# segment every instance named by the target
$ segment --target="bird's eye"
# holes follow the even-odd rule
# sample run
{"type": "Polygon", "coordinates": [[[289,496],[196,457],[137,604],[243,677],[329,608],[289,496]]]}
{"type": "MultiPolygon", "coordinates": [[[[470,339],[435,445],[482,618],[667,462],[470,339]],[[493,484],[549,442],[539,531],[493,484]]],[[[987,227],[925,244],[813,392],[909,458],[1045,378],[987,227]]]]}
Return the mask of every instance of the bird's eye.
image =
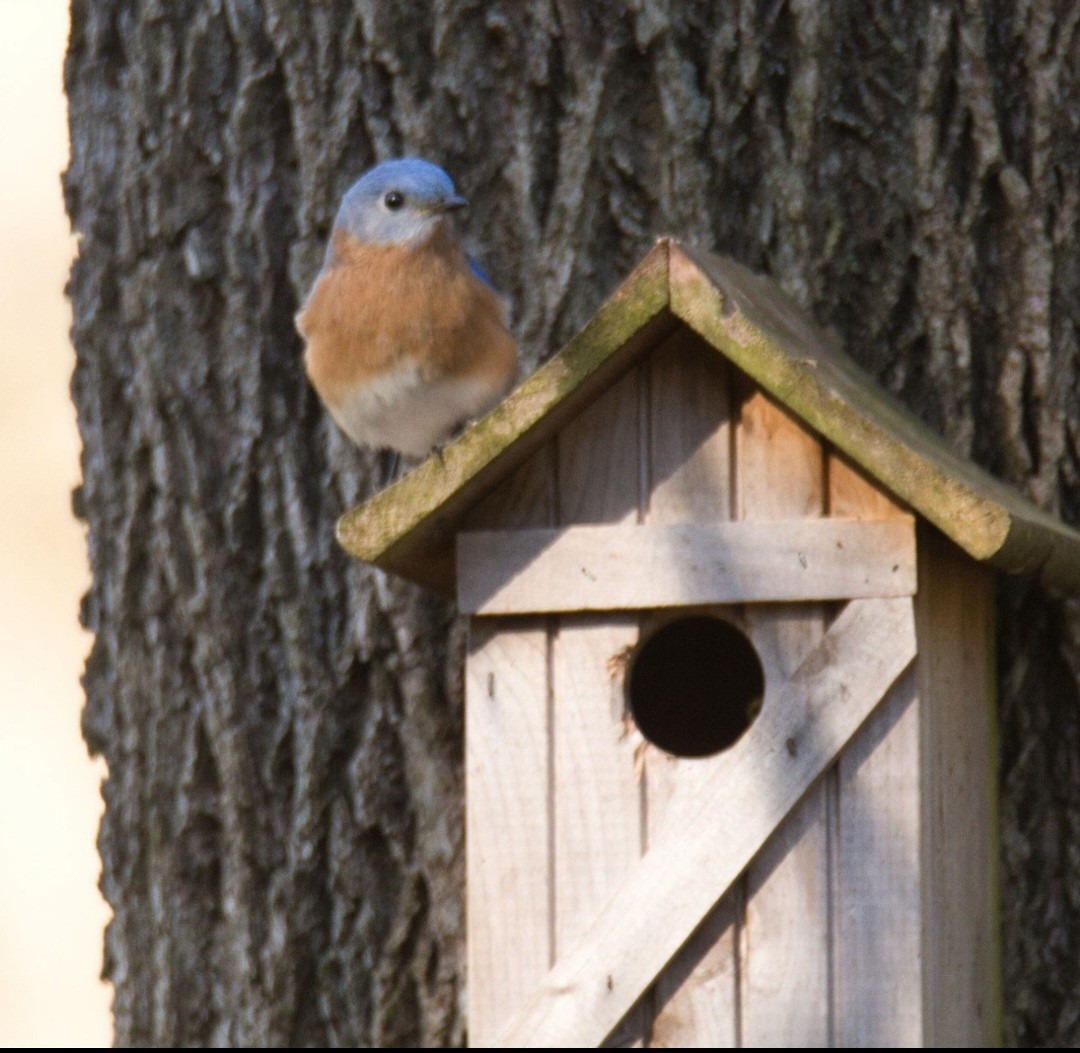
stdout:
{"type": "Polygon", "coordinates": [[[387,208],[393,211],[400,209],[404,203],[404,197],[402,193],[395,190],[391,190],[384,196],[384,202],[387,208]]]}

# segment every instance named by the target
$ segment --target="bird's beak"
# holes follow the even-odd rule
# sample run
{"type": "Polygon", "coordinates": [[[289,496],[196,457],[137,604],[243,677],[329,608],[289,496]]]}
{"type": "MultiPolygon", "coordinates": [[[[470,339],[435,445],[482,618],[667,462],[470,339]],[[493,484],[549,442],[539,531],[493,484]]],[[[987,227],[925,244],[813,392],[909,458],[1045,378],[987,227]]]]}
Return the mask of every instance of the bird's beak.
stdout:
{"type": "Polygon", "coordinates": [[[465,208],[468,203],[466,199],[458,195],[454,195],[444,199],[437,207],[436,211],[443,213],[454,212],[465,208]]]}

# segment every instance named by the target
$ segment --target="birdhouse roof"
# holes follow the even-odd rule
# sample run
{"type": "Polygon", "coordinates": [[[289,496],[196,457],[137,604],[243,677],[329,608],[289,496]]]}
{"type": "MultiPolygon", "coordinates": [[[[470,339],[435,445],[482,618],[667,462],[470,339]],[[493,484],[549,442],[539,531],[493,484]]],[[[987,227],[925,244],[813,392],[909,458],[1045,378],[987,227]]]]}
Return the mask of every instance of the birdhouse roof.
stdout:
{"type": "Polygon", "coordinates": [[[393,485],[339,519],[338,540],[351,555],[415,581],[450,592],[454,585],[454,531],[468,510],[678,325],[686,325],[789,411],[972,557],[1008,572],[1038,575],[1047,585],[1080,593],[1080,535],[959,455],[845,355],[773,281],[750,273],[735,262],[665,239],[658,242],[586,326],[567,345],[481,420],[393,485]]]}

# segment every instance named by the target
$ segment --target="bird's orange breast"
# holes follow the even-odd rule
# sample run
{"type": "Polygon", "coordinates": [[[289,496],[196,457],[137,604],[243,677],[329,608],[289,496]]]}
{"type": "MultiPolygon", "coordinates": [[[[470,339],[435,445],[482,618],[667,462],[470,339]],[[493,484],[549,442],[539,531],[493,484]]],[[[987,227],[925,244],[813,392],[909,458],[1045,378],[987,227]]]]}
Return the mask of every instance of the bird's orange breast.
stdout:
{"type": "Polygon", "coordinates": [[[378,378],[406,366],[414,366],[423,380],[480,377],[509,382],[516,367],[515,345],[502,320],[502,308],[492,291],[472,274],[464,254],[444,229],[420,246],[366,246],[340,231],[333,234],[330,257],[297,318],[297,327],[306,340],[306,368],[312,383],[324,400],[334,405],[378,378]]]}

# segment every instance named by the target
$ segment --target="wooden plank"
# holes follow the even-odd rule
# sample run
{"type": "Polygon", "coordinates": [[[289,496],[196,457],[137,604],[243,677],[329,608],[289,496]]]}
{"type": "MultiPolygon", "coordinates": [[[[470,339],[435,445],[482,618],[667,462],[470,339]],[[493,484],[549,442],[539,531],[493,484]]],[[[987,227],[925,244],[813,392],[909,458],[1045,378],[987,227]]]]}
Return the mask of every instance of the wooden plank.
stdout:
{"type": "Polygon", "coordinates": [[[648,433],[649,499],[646,519],[653,524],[717,523],[731,518],[731,405],[726,362],[689,330],[680,329],[651,355],[648,365],[649,428],[648,433]]]}
{"type": "Polygon", "coordinates": [[[989,560],[1004,571],[1036,574],[1059,589],[1080,591],[1080,534],[1027,502],[1014,491],[960,457],[825,338],[809,318],[773,281],[749,273],[733,262],[663,239],[643,260],[584,330],[489,414],[399,482],[339,519],[338,540],[352,555],[418,581],[453,592],[452,540],[456,523],[489,487],[519,464],[673,329],[673,317],[685,323],[819,434],[830,440],[976,559],[989,560]]]}
{"type": "Polygon", "coordinates": [[[909,517],[909,513],[883,490],[871,481],[847,459],[835,451],[831,451],[828,460],[828,499],[830,514],[839,517],[869,521],[893,520],[901,521],[909,517]]]}
{"type": "MultiPolygon", "coordinates": [[[[637,620],[633,615],[572,615],[557,619],[552,652],[553,755],[555,855],[554,878],[554,930],[556,962],[577,951],[600,910],[639,861],[642,850],[642,788],[635,774],[634,738],[629,734],[621,686],[615,673],[621,656],[638,640],[637,620]]],[[[635,523],[639,513],[639,375],[634,371],[617,384],[558,436],[558,518],[560,523],[635,523]]],[[[641,1045],[648,1028],[648,1006],[633,1012],[611,1044],[641,1045]]]]}
{"type": "Polygon", "coordinates": [[[639,517],[640,496],[639,439],[639,373],[635,369],[595,402],[558,436],[558,511],[560,525],[591,523],[635,523],[639,517]]]}
{"type": "MultiPolygon", "coordinates": [[[[842,1045],[874,1045],[895,1046],[922,1044],[918,902],[919,702],[911,675],[897,685],[840,758],[837,767],[835,806],[836,841],[833,889],[834,941],[833,954],[835,1042],[842,1045]]],[[[829,462],[829,501],[835,515],[904,519],[905,513],[885,494],[839,456],[832,455],[829,462]]]]}
{"type": "MultiPolygon", "coordinates": [[[[548,675],[550,650],[547,618],[471,620],[465,682],[466,704],[465,737],[466,769],[467,966],[470,1040],[479,1046],[492,1041],[553,963],[551,785],[551,737],[548,675]]],[[[554,523],[554,449],[548,446],[537,453],[473,509],[468,520],[473,527],[519,527],[554,523]]]]}
{"type": "Polygon", "coordinates": [[[544,619],[472,621],[466,669],[466,710],[467,962],[470,1042],[476,1046],[490,1044],[550,968],[553,960],[550,917],[549,738],[547,695],[547,634],[544,619]]]}
{"type": "Polygon", "coordinates": [[[461,523],[464,531],[523,529],[530,527],[547,527],[555,523],[555,483],[556,449],[554,443],[549,443],[534,454],[517,469],[506,477],[472,508],[461,523]]]}
{"type": "Polygon", "coordinates": [[[1063,590],[1080,591],[1080,533],[1029,503],[1015,491],[965,459],[883,389],[833,342],[774,281],[749,272],[736,263],[675,242],[669,249],[669,291],[671,311],[812,429],[835,445],[888,490],[898,496],[974,558],[990,562],[1009,573],[1031,573],[1063,590]]]}
{"type": "Polygon", "coordinates": [[[921,709],[921,737],[923,997],[926,1012],[924,1043],[939,1047],[995,1046],[1001,1042],[1000,995],[1000,939],[997,929],[997,762],[994,661],[994,574],[969,558],[930,527],[925,526],[920,532],[920,597],[916,604],[916,628],[919,646],[917,669],[921,709]]]}
{"type": "Polygon", "coordinates": [[[567,611],[618,610],[752,602],[794,602],[911,595],[916,590],[914,524],[911,519],[875,523],[824,518],[816,521],[744,522],[710,525],[579,527],[514,531],[474,531],[458,534],[458,605],[465,612],[488,615],[567,611]]]}
{"type": "Polygon", "coordinates": [[[598,624],[590,617],[562,619],[553,650],[553,685],[555,701],[556,957],[575,948],[602,905],[636,864],[641,854],[640,788],[634,776],[633,741],[624,722],[624,702],[618,684],[612,679],[611,662],[637,640],[637,621],[624,618],[621,624],[598,624]]]}
{"type": "Polygon", "coordinates": [[[498,1041],[506,1046],[598,1045],[618,1023],[759,850],[771,832],[830,763],[915,656],[915,642],[911,599],[853,600],[770,705],[726,755],[728,759],[698,791],[674,807],[662,837],[632,869],[570,954],[564,954],[498,1041]]]}
{"type": "MultiPolygon", "coordinates": [[[[728,371],[726,363],[686,329],[672,335],[648,360],[647,522],[655,526],[692,523],[715,524],[731,518],[732,421],[728,371]]],[[[667,1048],[712,1048],[738,1045],[736,938],[742,911],[741,889],[737,886],[719,902],[659,976],[651,994],[655,1008],[650,1045],[667,1048]]],[[[697,794],[700,783],[727,761],[723,755],[709,758],[679,759],[648,745],[645,749],[647,844],[652,845],[662,837],[672,806],[682,796],[697,794]]]]}
{"type": "Polygon", "coordinates": [[[737,1001],[738,972],[736,946],[743,901],[741,883],[736,883],[720,900],[659,975],[653,989],[655,1012],[649,1045],[656,1048],[733,1048],[739,1045],[737,1001]]]}
{"type": "MultiPolygon", "coordinates": [[[[826,778],[812,787],[750,865],[745,880],[746,904],[740,942],[742,1043],[751,1046],[818,1046],[827,1044],[829,1033],[828,798],[826,778]]],[[[739,526],[764,536],[802,516],[801,534],[825,538],[852,525],[819,519],[824,510],[824,454],[819,442],[762,393],[755,391],[742,404],[736,434],[736,465],[739,526]]],[[[793,606],[751,606],[746,613],[749,633],[764,667],[766,682],[765,706],[773,705],[769,684],[783,683],[825,633],[825,610],[819,603],[793,606]]],[[[838,536],[830,552],[840,566],[857,573],[870,552],[857,544],[852,548],[838,536]]],[[[780,564],[792,580],[795,576],[790,563],[780,564]]]]}
{"type": "Polygon", "coordinates": [[[902,1047],[923,1045],[920,952],[919,827],[917,782],[918,748],[918,704],[914,674],[901,679],[840,758],[838,783],[835,906],[836,939],[835,956],[836,1044],[847,1047],[902,1047]]]}

